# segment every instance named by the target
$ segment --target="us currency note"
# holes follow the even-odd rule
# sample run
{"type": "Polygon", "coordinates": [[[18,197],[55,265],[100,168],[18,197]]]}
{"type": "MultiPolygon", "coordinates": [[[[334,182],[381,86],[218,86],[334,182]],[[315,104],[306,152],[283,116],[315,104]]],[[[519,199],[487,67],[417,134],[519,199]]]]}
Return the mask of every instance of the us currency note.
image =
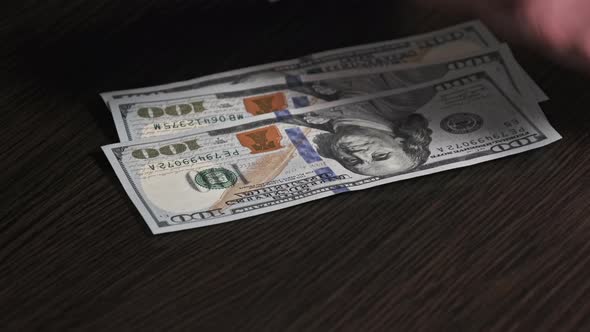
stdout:
{"type": "Polygon", "coordinates": [[[102,147],[124,188],[154,234],[190,229],[241,219],[350,191],[360,190],[397,181],[483,162],[541,147],[560,139],[559,134],[542,118],[533,120],[527,110],[538,107],[535,102],[506,93],[498,82],[493,71],[476,69],[460,76],[425,83],[408,88],[389,91],[292,110],[266,114],[212,130],[195,130],[177,135],[109,145],[102,147]]]}
{"type": "MultiPolygon", "coordinates": [[[[484,67],[494,71],[498,82],[510,93],[520,94],[528,98],[534,94],[524,77],[519,72],[516,61],[506,45],[496,49],[491,49],[452,59],[424,64],[405,64],[369,69],[359,69],[317,74],[263,77],[264,74],[253,75],[255,82],[247,82],[227,87],[221,92],[203,95],[203,89],[115,100],[111,105],[112,113],[121,142],[174,134],[192,129],[229,123],[271,112],[310,106],[320,103],[409,86],[441,78],[462,70],[469,70],[475,67],[484,67]]],[[[543,116],[541,112],[535,116],[543,116]]]]}
{"type": "MultiPolygon", "coordinates": [[[[188,90],[214,88],[216,92],[222,90],[229,85],[237,83],[250,76],[265,73],[273,73],[278,76],[290,74],[306,74],[347,70],[358,68],[371,68],[403,63],[418,63],[448,59],[484,49],[498,47],[499,43],[490,31],[479,21],[472,21],[463,24],[407,38],[333,50],[314,54],[296,59],[289,60],[240,69],[216,74],[185,81],[149,87],[101,93],[101,96],[109,108],[112,102],[118,99],[140,96],[175,92],[188,90]]],[[[548,100],[547,96],[543,92],[518,64],[518,69],[532,87],[539,101],[548,100]]]]}

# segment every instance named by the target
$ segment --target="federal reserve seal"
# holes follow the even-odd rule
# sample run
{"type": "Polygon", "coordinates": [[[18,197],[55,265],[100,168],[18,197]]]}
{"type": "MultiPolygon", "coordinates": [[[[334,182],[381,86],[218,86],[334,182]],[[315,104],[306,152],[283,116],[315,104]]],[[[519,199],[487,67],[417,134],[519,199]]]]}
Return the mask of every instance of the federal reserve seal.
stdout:
{"type": "Polygon", "coordinates": [[[443,130],[452,134],[465,134],[473,132],[479,129],[483,126],[483,118],[477,114],[469,113],[456,113],[446,117],[442,119],[440,125],[443,130]]]}
{"type": "Polygon", "coordinates": [[[228,188],[232,186],[236,183],[237,179],[237,175],[233,172],[224,168],[211,168],[199,172],[195,175],[194,180],[197,185],[207,189],[224,189],[228,188]]]}

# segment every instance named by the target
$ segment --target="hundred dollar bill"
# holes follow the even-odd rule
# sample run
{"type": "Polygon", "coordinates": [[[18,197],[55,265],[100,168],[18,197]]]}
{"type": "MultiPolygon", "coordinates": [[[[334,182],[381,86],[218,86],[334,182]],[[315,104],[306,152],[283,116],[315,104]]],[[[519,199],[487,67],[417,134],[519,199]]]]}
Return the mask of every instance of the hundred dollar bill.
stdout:
{"type": "MultiPolygon", "coordinates": [[[[478,21],[473,21],[444,29],[406,38],[340,49],[318,53],[295,59],[255,66],[202,77],[191,80],[143,88],[107,92],[100,94],[109,108],[114,100],[131,97],[176,92],[211,87],[215,87],[217,91],[237,82],[245,77],[261,73],[273,72],[278,75],[329,72],[359,68],[370,68],[402,63],[416,63],[447,59],[488,48],[498,47],[499,43],[490,31],[478,21]]],[[[533,88],[539,101],[548,100],[547,96],[543,92],[525,72],[522,68],[518,66],[520,72],[533,88]]]]}
{"type": "Polygon", "coordinates": [[[271,112],[310,106],[320,103],[409,86],[445,77],[459,71],[477,67],[488,68],[496,73],[497,81],[510,93],[517,93],[528,98],[534,94],[527,82],[518,70],[517,64],[507,46],[483,51],[462,57],[426,64],[404,64],[371,69],[360,69],[318,74],[296,75],[276,77],[259,74],[248,77],[244,83],[225,88],[223,92],[204,94],[202,89],[117,100],[112,102],[111,110],[121,142],[146,138],[173,134],[194,129],[239,121],[243,119],[271,112]]]}
{"type": "Polygon", "coordinates": [[[109,145],[102,148],[129,196],[154,234],[183,230],[246,218],[322,198],[491,160],[537,148],[560,139],[559,134],[543,119],[532,120],[527,109],[538,107],[535,102],[513,97],[503,91],[493,72],[474,70],[461,76],[425,83],[409,88],[394,90],[287,111],[266,114],[240,122],[238,126],[226,126],[213,130],[196,130],[178,135],[109,145]]]}

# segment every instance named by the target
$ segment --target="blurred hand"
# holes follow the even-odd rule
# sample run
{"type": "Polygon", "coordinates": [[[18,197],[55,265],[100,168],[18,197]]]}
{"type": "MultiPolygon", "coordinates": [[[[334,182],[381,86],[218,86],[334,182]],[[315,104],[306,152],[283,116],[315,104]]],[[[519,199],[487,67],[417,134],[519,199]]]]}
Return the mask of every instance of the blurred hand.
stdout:
{"type": "Polygon", "coordinates": [[[415,0],[423,5],[439,9],[471,14],[479,17],[502,37],[514,40],[523,41],[532,45],[542,47],[544,52],[557,57],[567,63],[584,69],[590,72],[590,0],[415,0]]]}

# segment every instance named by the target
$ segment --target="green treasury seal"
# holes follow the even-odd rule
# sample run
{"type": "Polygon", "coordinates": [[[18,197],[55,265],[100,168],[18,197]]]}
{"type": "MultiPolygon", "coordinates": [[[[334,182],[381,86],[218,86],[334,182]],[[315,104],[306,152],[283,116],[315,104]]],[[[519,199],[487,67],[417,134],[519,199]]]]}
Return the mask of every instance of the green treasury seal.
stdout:
{"type": "Polygon", "coordinates": [[[201,171],[199,171],[195,177],[194,180],[196,184],[207,189],[224,189],[228,188],[232,186],[236,183],[237,179],[237,175],[233,172],[224,168],[212,168],[201,171]]]}
{"type": "Polygon", "coordinates": [[[442,119],[440,125],[443,130],[450,133],[455,134],[465,134],[473,132],[479,129],[483,126],[483,118],[477,114],[469,113],[456,113],[446,117],[442,119]]]}

